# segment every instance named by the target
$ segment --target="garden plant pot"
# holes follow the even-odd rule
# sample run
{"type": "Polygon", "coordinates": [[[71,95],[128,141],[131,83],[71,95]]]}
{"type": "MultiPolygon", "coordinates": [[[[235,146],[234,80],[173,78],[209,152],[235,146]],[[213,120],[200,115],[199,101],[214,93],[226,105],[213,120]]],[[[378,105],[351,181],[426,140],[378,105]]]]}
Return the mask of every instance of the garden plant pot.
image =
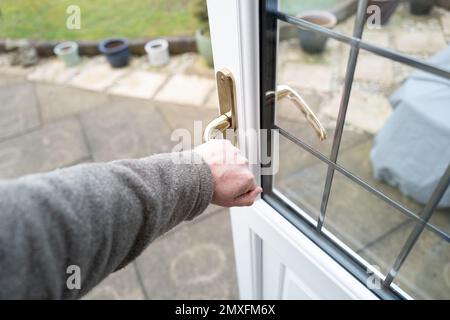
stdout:
{"type": "Polygon", "coordinates": [[[212,67],[213,65],[212,45],[210,36],[206,29],[199,29],[196,33],[196,41],[197,49],[199,53],[205,60],[208,65],[212,67]]]}
{"type": "MultiPolygon", "coordinates": [[[[368,4],[368,8],[373,5],[376,5],[379,9],[380,7],[380,19],[381,25],[386,25],[390,18],[395,12],[400,3],[400,0],[369,0],[368,4]]],[[[373,11],[367,11],[366,9],[366,14],[365,21],[367,22],[368,17],[372,15],[373,15],[373,11]]]]}
{"type": "Polygon", "coordinates": [[[149,62],[152,66],[161,66],[169,63],[170,58],[169,51],[169,45],[167,40],[161,39],[150,41],[145,44],[144,48],[147,54],[149,62]]]}
{"type": "Polygon", "coordinates": [[[77,43],[72,41],[67,41],[69,42],[64,42],[60,43],[54,47],[53,51],[55,55],[61,59],[67,67],[69,67],[74,66],[79,64],[81,60],[78,51],[78,45],[77,43]]]}
{"type": "Polygon", "coordinates": [[[104,54],[110,64],[114,68],[118,68],[123,67],[128,65],[130,57],[129,47],[127,39],[117,38],[107,39],[100,42],[98,46],[99,51],[104,54]]]}
{"type": "Polygon", "coordinates": [[[415,15],[424,15],[430,13],[431,10],[434,4],[434,0],[409,0],[410,4],[410,12],[415,15]]]}
{"type": "MultiPolygon", "coordinates": [[[[300,44],[302,48],[305,52],[312,53],[320,53],[324,51],[325,47],[328,37],[316,32],[303,29],[298,29],[298,33],[300,44]]],[[[336,26],[337,22],[336,16],[331,13],[324,11],[305,11],[305,12],[297,16],[298,17],[312,23],[331,29],[336,26]]]]}

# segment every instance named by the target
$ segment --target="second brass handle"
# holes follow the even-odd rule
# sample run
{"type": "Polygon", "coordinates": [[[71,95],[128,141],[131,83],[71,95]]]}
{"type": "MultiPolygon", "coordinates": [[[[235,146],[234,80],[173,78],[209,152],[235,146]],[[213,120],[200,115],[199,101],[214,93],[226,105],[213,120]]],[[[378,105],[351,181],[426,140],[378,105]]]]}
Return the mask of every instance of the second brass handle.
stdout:
{"type": "Polygon", "coordinates": [[[327,134],[325,129],[317,117],[300,95],[293,89],[287,85],[278,85],[276,93],[271,91],[266,94],[267,99],[276,96],[277,101],[282,99],[286,97],[295,103],[295,104],[299,109],[305,117],[308,122],[314,129],[318,137],[322,141],[327,138],[327,134]]]}

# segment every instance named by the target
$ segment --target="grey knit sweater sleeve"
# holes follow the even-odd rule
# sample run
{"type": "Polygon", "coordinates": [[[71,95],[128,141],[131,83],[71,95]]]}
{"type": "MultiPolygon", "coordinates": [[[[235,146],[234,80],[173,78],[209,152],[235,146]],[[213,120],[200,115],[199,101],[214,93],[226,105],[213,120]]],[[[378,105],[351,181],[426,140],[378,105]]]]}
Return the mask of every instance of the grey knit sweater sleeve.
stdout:
{"type": "Polygon", "coordinates": [[[124,160],[105,163],[80,165],[43,174],[30,175],[14,180],[0,181],[0,298],[33,298],[42,299],[79,298],[111,273],[123,267],[137,257],[150,242],[184,220],[190,220],[202,212],[211,201],[213,190],[213,181],[209,167],[199,156],[191,152],[178,153],[178,164],[173,161],[173,154],[163,154],[135,160],[124,160]],[[81,278],[81,288],[69,290],[66,283],[71,273],[67,268],[72,265],[79,267],[81,278]],[[198,164],[180,164],[193,161],[198,164]]]}

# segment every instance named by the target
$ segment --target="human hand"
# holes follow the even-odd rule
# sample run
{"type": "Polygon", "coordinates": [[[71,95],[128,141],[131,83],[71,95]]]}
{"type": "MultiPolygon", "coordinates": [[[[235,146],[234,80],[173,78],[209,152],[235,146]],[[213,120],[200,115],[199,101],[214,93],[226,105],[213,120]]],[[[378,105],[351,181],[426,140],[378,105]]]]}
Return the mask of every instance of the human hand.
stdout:
{"type": "Polygon", "coordinates": [[[248,160],[240,154],[240,150],[232,145],[228,140],[211,140],[195,148],[193,151],[202,156],[204,160],[210,168],[214,181],[214,191],[212,203],[225,207],[242,206],[249,206],[253,204],[257,196],[262,192],[262,188],[256,185],[256,181],[248,167],[248,160]]]}

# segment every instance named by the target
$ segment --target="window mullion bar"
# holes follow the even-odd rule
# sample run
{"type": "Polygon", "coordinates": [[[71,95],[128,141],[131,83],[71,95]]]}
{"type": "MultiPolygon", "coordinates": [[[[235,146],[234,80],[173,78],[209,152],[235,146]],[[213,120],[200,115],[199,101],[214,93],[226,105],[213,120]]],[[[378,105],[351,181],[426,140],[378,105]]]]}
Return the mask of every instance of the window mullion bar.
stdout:
{"type": "MultiPolygon", "coordinates": [[[[330,159],[333,163],[336,163],[342,136],[345,119],[353,81],[359,50],[358,46],[352,45],[350,52],[344,84],[343,94],[341,100],[336,126],[331,152],[330,159]]],[[[317,230],[320,231],[323,226],[333,178],[334,174],[334,166],[329,165],[328,168],[318,221],[317,226],[317,230]]],[[[364,25],[366,9],[367,8],[368,0],[361,0],[358,4],[353,36],[360,39],[362,35],[364,25]]]]}
{"type": "MultiPolygon", "coordinates": [[[[425,221],[409,209],[398,203],[385,194],[354,175],[338,164],[331,162],[326,156],[315,150],[304,142],[293,136],[285,130],[277,126],[274,128],[279,130],[281,135],[282,135],[314,156],[328,165],[332,166],[339,172],[368,191],[376,196],[408,217],[413,219],[417,222],[423,223],[425,221]]],[[[426,223],[426,227],[444,240],[450,243],[450,235],[449,235],[433,225],[426,223]]]]}
{"type": "Polygon", "coordinates": [[[301,28],[318,32],[338,41],[351,45],[372,53],[410,66],[445,78],[450,80],[450,71],[410,56],[395,51],[390,49],[384,48],[368,43],[361,41],[361,39],[343,34],[334,30],[329,29],[287,14],[277,11],[270,11],[274,16],[281,20],[301,28]]]}
{"type": "Polygon", "coordinates": [[[413,230],[410,234],[402,249],[399,254],[390,271],[386,277],[383,283],[385,286],[389,286],[397,275],[399,270],[408,256],[418,239],[432,215],[443,195],[450,184],[450,165],[448,165],[446,170],[444,174],[441,178],[437,186],[434,190],[421,215],[423,222],[418,222],[413,230]]]}

